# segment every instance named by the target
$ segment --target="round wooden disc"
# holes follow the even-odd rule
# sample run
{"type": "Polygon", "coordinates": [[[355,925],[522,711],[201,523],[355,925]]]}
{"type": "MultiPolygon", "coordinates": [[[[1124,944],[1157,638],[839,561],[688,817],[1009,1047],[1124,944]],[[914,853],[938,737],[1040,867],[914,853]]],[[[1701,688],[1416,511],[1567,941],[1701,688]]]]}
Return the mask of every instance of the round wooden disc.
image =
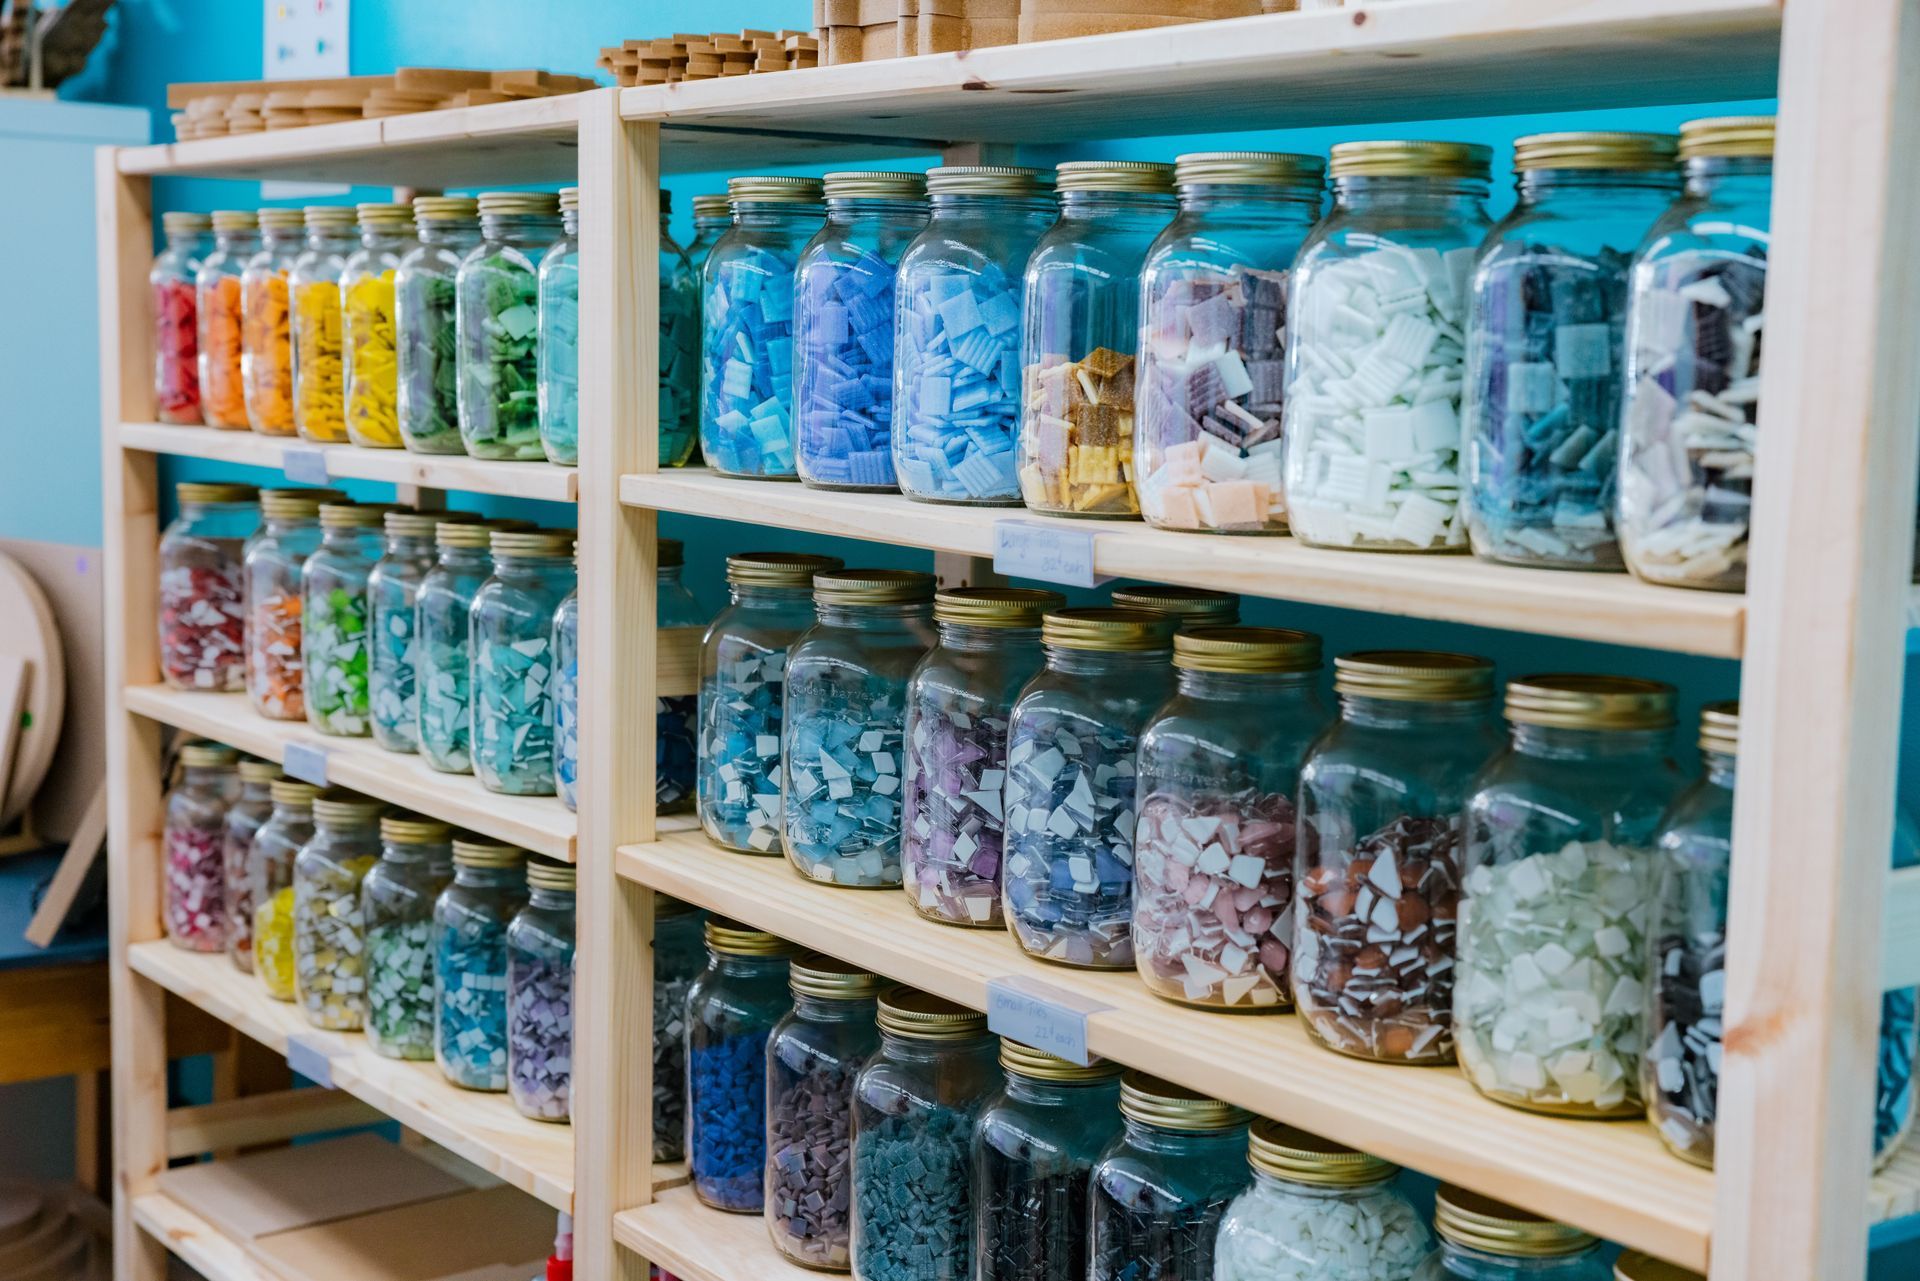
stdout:
{"type": "Polygon", "coordinates": [[[17,561],[0,553],[0,655],[17,656],[27,661],[27,690],[23,706],[22,727],[17,738],[4,796],[0,796],[0,824],[10,823],[24,812],[50,768],[59,738],[63,718],[66,688],[63,652],[55,618],[44,592],[17,561]]]}
{"type": "Polygon", "coordinates": [[[25,1183],[0,1183],[0,1245],[6,1245],[27,1235],[38,1225],[44,1209],[44,1198],[37,1188],[25,1183]]]}

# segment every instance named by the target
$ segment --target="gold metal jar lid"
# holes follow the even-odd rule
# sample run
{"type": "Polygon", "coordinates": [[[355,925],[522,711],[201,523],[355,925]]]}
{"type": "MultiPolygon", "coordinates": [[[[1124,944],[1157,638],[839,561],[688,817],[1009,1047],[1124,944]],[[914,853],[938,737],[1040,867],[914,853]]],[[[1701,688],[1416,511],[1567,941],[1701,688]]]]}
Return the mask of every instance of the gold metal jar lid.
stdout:
{"type": "Polygon", "coordinates": [[[657,566],[664,568],[678,567],[684,565],[684,544],[678,540],[660,537],[657,541],[657,566]]]}
{"type": "Polygon", "coordinates": [[[940,623],[1002,629],[1039,628],[1045,614],[1065,608],[1066,598],[1062,593],[1041,589],[983,587],[942,590],[935,595],[934,620],[940,623]]]}
{"type": "Polygon", "coordinates": [[[381,529],[387,513],[396,509],[391,504],[357,504],[348,501],[323,503],[320,508],[320,523],[324,529],[363,528],[381,529]]]}
{"type": "Polygon", "coordinates": [[[535,528],[530,521],[497,519],[478,523],[443,522],[435,526],[433,537],[438,548],[459,548],[483,550],[489,548],[493,533],[504,530],[530,532],[535,528]]]}
{"type": "Polygon", "coordinates": [[[526,872],[528,884],[532,887],[568,892],[575,891],[577,883],[577,868],[573,865],[546,858],[530,857],[526,860],[526,872]]]}
{"type": "Polygon", "coordinates": [[[1732,756],[1738,754],[1739,718],[1739,704],[1734,699],[1707,704],[1701,708],[1699,746],[1704,751],[1732,756]]]}
{"type": "Polygon", "coordinates": [[[728,198],[731,203],[817,203],[823,199],[823,184],[819,178],[793,176],[741,176],[728,179],[728,198]]]}
{"type": "Polygon", "coordinates": [[[1124,1070],[1121,1064],[1097,1058],[1084,1066],[1034,1048],[1016,1040],[1003,1037],[1000,1043],[1000,1061],[1004,1071],[1030,1079],[1060,1084],[1091,1084],[1116,1079],[1124,1070]]]}
{"type": "Polygon", "coordinates": [[[270,489],[260,491],[260,502],[263,516],[270,519],[317,519],[320,507],[325,503],[348,501],[344,493],[333,489],[270,489]]]}
{"type": "Polygon", "coordinates": [[[489,531],[489,548],[495,556],[516,557],[566,557],[573,553],[576,535],[572,530],[514,530],[494,528],[489,531]]]}
{"type": "Polygon", "coordinates": [[[180,765],[191,768],[219,768],[235,765],[240,755],[233,747],[209,741],[197,741],[182,745],[178,754],[180,765]]]}
{"type": "Polygon", "coordinates": [[[1538,1216],[1450,1184],[1443,1184],[1436,1194],[1435,1227],[1441,1237],[1454,1244],[1486,1253],[1514,1257],[1557,1257],[1579,1253],[1596,1245],[1596,1238],[1578,1229],[1538,1216]]]}
{"type": "Polygon", "coordinates": [[[380,820],[380,835],[383,842],[405,845],[447,844],[452,838],[452,827],[446,823],[407,813],[384,815],[380,820]]]}
{"type": "Polygon", "coordinates": [[[1336,179],[1355,177],[1424,177],[1486,180],[1490,178],[1492,153],[1489,147],[1478,144],[1416,140],[1350,141],[1334,145],[1331,150],[1330,173],[1336,179]]]}
{"type": "Polygon", "coordinates": [[[1253,1117],[1249,1112],[1187,1088],[1135,1070],[1128,1070],[1122,1077],[1119,1108],[1125,1117],[1158,1129],[1188,1131],[1221,1131],[1247,1124],[1253,1117]]]}
{"type": "Polygon", "coordinates": [[[1289,673],[1318,671],[1322,665],[1322,638],[1309,632],[1287,629],[1231,626],[1196,628],[1176,633],[1173,642],[1173,666],[1187,670],[1222,673],[1289,673]]]}
{"type": "Polygon", "coordinates": [[[265,230],[287,230],[304,228],[306,216],[304,209],[296,208],[273,207],[257,210],[258,225],[265,230]]]}
{"type": "Polygon", "coordinates": [[[163,214],[162,221],[164,232],[169,235],[180,235],[203,234],[211,228],[213,222],[207,213],[187,211],[171,211],[163,214]]]}
{"type": "Polygon", "coordinates": [[[814,598],[817,605],[857,606],[879,606],[923,603],[933,599],[936,581],[933,575],[921,571],[878,569],[834,569],[819,573],[813,578],[814,598]]]}
{"type": "Polygon", "coordinates": [[[731,205],[730,197],[723,193],[707,193],[694,196],[692,200],[692,210],[695,219],[729,217],[731,205]]]}
{"type": "Polygon", "coordinates": [[[308,230],[340,230],[352,227],[356,219],[356,209],[350,205],[310,205],[303,208],[304,222],[308,230]]]}
{"type": "Polygon", "coordinates": [[[394,509],[384,513],[384,533],[395,536],[424,538],[434,536],[441,524],[473,524],[483,520],[478,513],[458,511],[416,511],[408,509],[394,509]]]}
{"type": "Polygon", "coordinates": [[[838,557],[811,554],[774,552],[755,552],[727,556],[725,576],[730,585],[778,588],[811,588],[816,574],[841,569],[845,563],[838,557]]]}
{"type": "Polygon", "coordinates": [[[789,986],[794,995],[830,1000],[854,1001],[876,999],[887,983],[882,977],[823,953],[809,952],[795,958],[790,965],[789,986]]]}
{"type": "Polygon", "coordinates": [[[1062,162],[1056,166],[1056,185],[1059,192],[1097,192],[1159,194],[1172,194],[1175,167],[1166,163],[1096,160],[1062,162]]]}
{"type": "Polygon", "coordinates": [[[1336,658],[1334,688],[1339,694],[1404,701],[1433,702],[1470,701],[1489,698],[1492,694],[1494,665],[1490,660],[1468,655],[1443,652],[1382,650],[1361,652],[1336,658]]]}
{"type": "Polygon", "coordinates": [[[985,1035],[988,1029],[985,1015],[928,993],[903,985],[896,985],[880,994],[876,1020],[881,1031],[900,1037],[918,1040],[953,1041],[969,1039],[985,1035]]]}
{"type": "Polygon", "coordinates": [[[941,166],[926,171],[928,195],[978,195],[1016,197],[1043,197],[1051,195],[1051,177],[1045,170],[1014,166],[941,166]]]}
{"type": "Polygon", "coordinates": [[[463,196],[419,196],[414,199],[412,209],[417,222],[469,221],[477,218],[478,204],[476,198],[463,196]]]}
{"type": "Polygon", "coordinates": [[[1239,621],[1239,595],[1207,589],[1179,586],[1147,585],[1116,590],[1112,595],[1112,604],[1125,608],[1150,610],[1174,616],[1185,627],[1233,625],[1239,621]]]}
{"type": "Polygon", "coordinates": [[[481,218],[516,217],[556,217],[558,212],[558,198],[553,193],[524,191],[496,191],[480,193],[476,201],[481,218]]]}
{"type": "Polygon", "coordinates": [[[752,929],[722,918],[710,917],[704,924],[704,938],[709,949],[717,953],[740,956],[789,957],[799,954],[802,950],[798,946],[769,933],[752,929]]]}
{"type": "Polygon", "coordinates": [[[1508,682],[1505,701],[1505,717],[1513,723],[1578,730],[1654,730],[1671,728],[1675,721],[1675,688],[1664,683],[1633,678],[1578,674],[1544,674],[1521,678],[1508,682]]]}
{"type": "Polygon", "coordinates": [[[270,795],[274,804],[296,807],[310,807],[321,793],[321,788],[301,780],[277,777],[270,785],[270,795]]]}
{"type": "Polygon", "coordinates": [[[238,761],[238,775],[243,782],[262,783],[270,784],[282,777],[280,765],[274,762],[246,756],[238,761]]]}
{"type": "Polygon", "coordinates": [[[1145,609],[1095,607],[1058,610],[1044,616],[1041,639],[1045,645],[1080,650],[1108,652],[1151,652],[1168,650],[1177,621],[1170,615],[1145,609]]]}
{"type": "Polygon", "coordinates": [[[259,491],[255,486],[245,484],[212,482],[180,482],[175,485],[175,499],[182,504],[235,503],[249,503],[258,501],[259,491]]]}
{"type": "Polygon", "coordinates": [[[826,174],[823,183],[826,199],[874,199],[915,200],[924,199],[927,188],[926,178],[921,174],[885,171],[839,171],[826,174]]]}
{"type": "MultiPolygon", "coordinates": [[[[579,206],[579,189],[576,185],[560,188],[557,194],[559,208],[562,213],[577,213],[579,206]]],[[[662,199],[660,203],[660,209],[662,213],[667,212],[670,206],[666,200],[662,199]]]]}
{"type": "Polygon", "coordinates": [[[383,802],[343,788],[331,788],[317,795],[311,805],[316,822],[334,826],[359,826],[375,824],[387,807],[383,802]]]}
{"type": "Polygon", "coordinates": [[[211,225],[215,231],[231,232],[255,230],[259,224],[257,212],[250,210],[215,210],[211,216],[211,225]]]}
{"type": "Polygon", "coordinates": [[[1183,154],[1175,159],[1174,181],[1177,186],[1200,185],[1233,185],[1298,187],[1317,192],[1325,183],[1326,165],[1322,158],[1306,154],[1251,151],[1209,151],[1183,154]]]}
{"type": "Polygon", "coordinates": [[[1615,1281],[1706,1281],[1700,1274],[1639,1252],[1625,1252],[1616,1261],[1614,1271],[1615,1281]]]}
{"type": "Polygon", "coordinates": [[[404,226],[413,222],[413,210],[410,204],[402,202],[370,202],[358,204],[355,208],[359,222],[364,228],[371,224],[378,224],[384,227],[404,226]]]}
{"type": "Polygon", "coordinates": [[[1675,166],[1679,141],[1674,135],[1642,132],[1568,131],[1528,135],[1515,139],[1513,164],[1516,172],[1546,169],[1634,171],[1670,171],[1675,166]]]}
{"type": "Polygon", "coordinates": [[[1249,1134],[1249,1163],[1254,1169],[1291,1182],[1331,1187],[1354,1187],[1378,1183],[1393,1177],[1400,1167],[1366,1153],[1340,1145],[1299,1129],[1266,1118],[1256,1119],[1249,1134]]]}
{"type": "Polygon", "coordinates": [[[1704,118],[1683,122],[1679,134],[1679,154],[1681,159],[1754,157],[1769,158],[1773,155],[1775,136],[1775,116],[1731,116],[1704,118]]]}
{"type": "Polygon", "coordinates": [[[523,864],[528,857],[526,851],[516,846],[467,832],[457,836],[451,841],[454,863],[471,868],[511,868],[523,864]]]}

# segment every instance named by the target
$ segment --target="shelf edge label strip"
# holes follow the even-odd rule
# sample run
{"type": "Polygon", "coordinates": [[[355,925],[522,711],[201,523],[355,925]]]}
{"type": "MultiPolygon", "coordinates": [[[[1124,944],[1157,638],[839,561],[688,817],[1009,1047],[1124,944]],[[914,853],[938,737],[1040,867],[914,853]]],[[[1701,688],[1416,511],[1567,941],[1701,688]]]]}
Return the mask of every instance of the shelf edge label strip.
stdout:
{"type": "Polygon", "coordinates": [[[1088,1046],[1088,1021],[1092,1015],[1115,1008],[1110,1005],[1054,986],[1042,980],[1022,974],[989,979],[987,1010],[989,1031],[1084,1066],[1090,1061],[1088,1046]]]}

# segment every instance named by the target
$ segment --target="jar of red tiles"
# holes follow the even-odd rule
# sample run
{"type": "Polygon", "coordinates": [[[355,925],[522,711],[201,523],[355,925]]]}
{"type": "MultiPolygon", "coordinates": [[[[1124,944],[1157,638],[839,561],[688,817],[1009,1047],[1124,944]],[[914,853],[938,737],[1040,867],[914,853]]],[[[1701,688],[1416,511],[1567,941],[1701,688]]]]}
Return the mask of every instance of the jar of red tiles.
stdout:
{"type": "Polygon", "coordinates": [[[224,846],[224,824],[229,807],[240,795],[236,753],[233,748],[209,742],[192,742],[179,749],[180,778],[167,796],[163,826],[165,873],[164,917],[169,939],[183,949],[213,953],[223,952],[227,942],[224,846]]]}
{"type": "Polygon", "coordinates": [[[1132,937],[1137,967],[1149,991],[1186,1004],[1233,1011],[1282,1010],[1291,1002],[1288,973],[1292,944],[1297,777],[1307,749],[1327,721],[1316,687],[1321,660],[1320,638],[1300,631],[1222,626],[1175,634],[1173,658],[1178,690],[1148,724],[1139,742],[1132,937]]]}
{"type": "Polygon", "coordinates": [[[257,490],[253,485],[183,481],[174,489],[180,513],[162,534],[159,549],[159,657],[162,677],[173,688],[236,693],[245,686],[243,579],[243,544],[261,522],[257,490]]]}
{"type": "Polygon", "coordinates": [[[1460,889],[1463,813],[1473,776],[1501,745],[1490,717],[1493,664],[1463,654],[1371,650],[1335,660],[1340,717],[1311,747],[1301,774],[1293,967],[1293,995],[1305,1029],[1324,1046],[1357,1058],[1435,1065],[1452,1061],[1453,970],[1460,889]]]}
{"type": "Polygon", "coordinates": [[[155,415],[161,422],[196,425],[202,421],[198,366],[196,277],[207,250],[211,221],[206,214],[172,211],[162,216],[167,245],[155,258],[149,277],[154,326],[154,361],[153,394],[155,415]]]}

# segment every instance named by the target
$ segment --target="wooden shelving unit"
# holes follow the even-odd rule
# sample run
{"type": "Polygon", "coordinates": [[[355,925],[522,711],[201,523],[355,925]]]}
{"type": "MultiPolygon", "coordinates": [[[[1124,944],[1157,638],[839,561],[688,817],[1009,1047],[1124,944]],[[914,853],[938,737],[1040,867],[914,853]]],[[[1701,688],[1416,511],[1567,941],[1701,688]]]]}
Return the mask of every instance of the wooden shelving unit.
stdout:
{"type": "Polygon", "coordinates": [[[152,246],[148,179],[164,174],[464,187],[578,181],[583,209],[581,465],[579,471],[329,448],[324,474],[577,503],[583,684],[581,812],[495,796],[364,744],[323,743],[336,781],[550,853],[572,851],[581,879],[573,1129],[533,1126],[420,1070],[345,1050],[328,1061],[339,1087],[574,1214],[581,1276],[639,1281],[649,1259],[692,1281],[798,1278],[768,1246],[761,1222],[702,1209],[675,1170],[650,1167],[651,919],[655,890],[699,903],[977,1007],[995,978],[1019,975],[1110,1006],[1088,1019],[1093,1049],[1731,1281],[1856,1276],[1869,1223],[1920,1212],[1920,1144],[1870,1181],[1867,1128],[1879,991],[1920,981],[1920,946],[1883,933],[1882,920],[1920,921],[1920,873],[1886,874],[1916,472],[1920,385],[1911,356],[1920,256],[1905,251],[1920,205],[1910,163],[1920,109],[1920,13],[1895,0],[1425,0],[675,85],[102,153],[101,214],[116,1071],[121,1278],[156,1281],[164,1242],[194,1250],[152,1184],[167,1152],[159,996],[171,990],[276,1049],[305,1034],[295,1012],[159,941],[159,726],[176,725],[282,759],[308,732],[258,721],[238,700],[159,689],[152,645],[158,454],[287,467],[287,444],[152,423],[144,281],[152,246]],[[1000,519],[1062,523],[1023,512],[961,510],[659,470],[655,453],[655,193],[661,174],[898,156],[1000,157],[1002,144],[1765,97],[1781,99],[1764,418],[1750,589],[1743,597],[1664,591],[1623,578],[1536,573],[1448,558],[1325,554],[1281,540],[1210,538],[1086,524],[1099,574],[1229,588],[1254,595],[1740,660],[1745,724],[1718,1173],[1667,1157],[1645,1126],[1534,1118],[1482,1101],[1453,1073],[1377,1069],[1313,1049],[1291,1018],[1223,1019],[1156,1001],[1127,976],[1040,969],[1002,938],[921,923],[899,894],[845,894],[801,880],[780,863],[726,855],[651,809],[655,691],[686,688],[685,657],[653,631],[657,513],[670,512],[924,548],[950,584],[986,577],[1000,519]]]}

